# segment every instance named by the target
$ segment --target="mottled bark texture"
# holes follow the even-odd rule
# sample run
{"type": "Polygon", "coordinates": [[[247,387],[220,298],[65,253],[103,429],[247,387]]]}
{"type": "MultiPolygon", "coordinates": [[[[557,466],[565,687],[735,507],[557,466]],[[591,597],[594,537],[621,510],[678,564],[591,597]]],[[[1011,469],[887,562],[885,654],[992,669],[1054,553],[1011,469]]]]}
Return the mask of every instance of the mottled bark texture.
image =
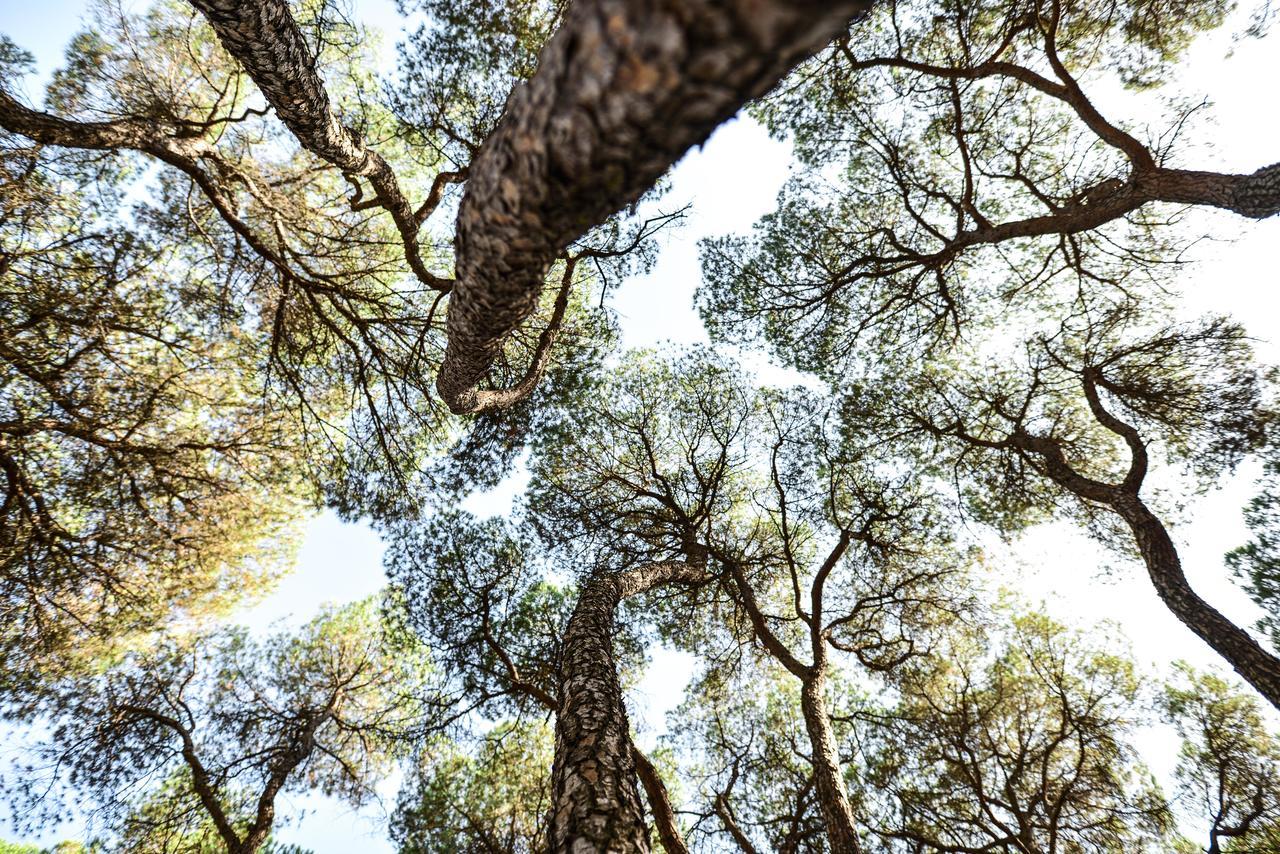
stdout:
{"type": "Polygon", "coordinates": [[[570,242],[636,200],[691,146],[698,144],[749,100],[766,92],[794,66],[824,46],[871,4],[867,0],[576,0],[541,55],[537,74],[510,94],[502,121],[476,154],[459,212],[457,232],[457,280],[448,313],[448,345],[436,386],[445,403],[456,412],[472,411],[478,389],[507,336],[534,311],[550,264],[570,242]]]}
{"type": "Polygon", "coordinates": [[[549,846],[553,854],[648,852],[650,847],[637,781],[628,721],[622,699],[613,652],[614,614],[621,600],[666,583],[699,583],[707,580],[703,567],[679,561],[645,565],[622,573],[597,577],[584,584],[564,636],[556,727],[556,754],[552,777],[552,813],[549,823],[549,846]]]}
{"type": "MultiPolygon", "coordinates": [[[[367,178],[374,191],[377,204],[390,212],[403,241],[406,259],[417,278],[432,287],[445,291],[451,283],[429,272],[422,258],[417,234],[432,204],[423,205],[421,216],[412,208],[388,162],[365,144],[361,136],[343,125],[334,111],[323,82],[315,68],[315,60],[285,0],[191,0],[191,4],[207,18],[225,49],[240,62],[281,119],[305,149],[340,169],[346,176],[367,178]]],[[[361,205],[358,194],[352,205],[361,205]]]]}

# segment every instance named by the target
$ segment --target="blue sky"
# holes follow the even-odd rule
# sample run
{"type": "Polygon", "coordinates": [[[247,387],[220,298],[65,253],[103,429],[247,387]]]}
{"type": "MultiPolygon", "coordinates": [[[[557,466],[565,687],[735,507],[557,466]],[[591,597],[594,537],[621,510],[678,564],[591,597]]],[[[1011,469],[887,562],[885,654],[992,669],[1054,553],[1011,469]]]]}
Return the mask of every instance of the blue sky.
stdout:
{"type": "MultiPolygon", "coordinates": [[[[675,171],[667,204],[694,204],[689,222],[667,240],[655,270],[625,282],[611,298],[628,346],[706,341],[705,333],[691,303],[698,277],[697,240],[704,236],[744,230],[771,208],[788,169],[788,149],[747,120],[724,126],[702,150],[690,153],[675,171]]],[[[1143,574],[1129,567],[1103,577],[1108,558],[1083,536],[1056,526],[1037,531],[1010,549],[1003,580],[1031,601],[1045,601],[1051,613],[1074,621],[1117,620],[1133,640],[1139,660],[1162,663],[1179,656],[1204,665],[1211,657],[1156,601],[1143,574]]],[[[1248,171],[1275,160],[1280,121],[1268,90],[1280,76],[1280,37],[1242,44],[1229,59],[1226,38],[1205,38],[1184,64],[1177,84],[1189,93],[1212,93],[1216,122],[1203,131],[1192,154],[1201,167],[1248,171]]],[[[1209,213],[1202,222],[1231,241],[1204,244],[1199,251],[1203,262],[1185,278],[1187,312],[1230,311],[1259,337],[1263,357],[1280,362],[1280,301],[1274,250],[1280,243],[1280,218],[1258,224],[1209,213]]],[[[328,513],[309,523],[295,574],[285,579],[273,596],[240,616],[256,628],[278,620],[303,621],[325,603],[359,600],[382,586],[381,545],[369,527],[341,522],[328,513]]],[[[1247,623],[1253,619],[1252,607],[1230,582],[1222,563],[1222,553],[1244,540],[1238,509],[1250,493],[1252,472],[1247,470],[1222,489],[1194,502],[1177,532],[1192,583],[1230,616],[1247,623]]],[[[391,851],[383,838],[385,813],[377,807],[357,813],[327,799],[308,797],[284,802],[282,811],[301,818],[279,836],[319,852],[391,851]]],[[[5,0],[0,10],[0,30],[37,55],[42,75],[54,68],[86,5],[80,0],[48,0],[40,3],[5,0]]],[[[673,706],[689,673],[689,661],[661,652],[629,703],[644,742],[662,730],[665,711],[673,706]]],[[[385,54],[389,59],[399,21],[389,0],[358,0],[357,9],[366,22],[392,31],[385,54]]],[[[506,512],[518,482],[468,502],[468,509],[481,514],[506,512]]],[[[1159,770],[1170,762],[1167,735],[1152,733],[1147,757],[1159,770]]],[[[765,378],[788,376],[753,356],[752,363],[765,378]]],[[[394,804],[394,781],[387,782],[387,810],[394,804]]],[[[38,98],[38,85],[28,85],[28,94],[38,98]]]]}

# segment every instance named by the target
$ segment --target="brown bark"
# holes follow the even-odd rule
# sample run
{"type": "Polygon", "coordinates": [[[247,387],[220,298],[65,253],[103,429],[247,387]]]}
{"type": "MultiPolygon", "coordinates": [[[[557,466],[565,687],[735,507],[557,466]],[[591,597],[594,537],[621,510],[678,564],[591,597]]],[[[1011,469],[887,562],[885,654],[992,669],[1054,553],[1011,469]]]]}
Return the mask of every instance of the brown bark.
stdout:
{"type": "Polygon", "coordinates": [[[813,753],[811,761],[819,804],[824,820],[831,849],[836,854],[857,854],[860,850],[852,808],[848,798],[836,744],[825,699],[825,671],[817,669],[802,685],[801,703],[806,729],[813,753]]]}
{"type": "Polygon", "coordinates": [[[1280,710],[1280,660],[1268,652],[1243,629],[1233,623],[1194,591],[1185,576],[1176,547],[1163,524],[1136,496],[1126,496],[1116,500],[1112,507],[1128,523],[1158,595],[1173,614],[1228,662],[1248,682],[1276,708],[1280,710]]]}
{"type": "Polygon", "coordinates": [[[538,73],[509,96],[503,120],[475,155],[459,213],[457,232],[457,281],[448,314],[448,346],[436,385],[443,399],[454,412],[471,412],[480,385],[508,335],[534,311],[549,265],[570,243],[648,190],[689,147],[700,143],[749,100],[766,92],[795,65],[821,48],[870,5],[868,0],[683,0],[576,0],[541,54],[538,73]]]}
{"type": "Polygon", "coordinates": [[[181,739],[181,754],[192,775],[193,788],[203,808],[212,821],[230,854],[255,854],[266,842],[273,828],[276,811],[275,800],[291,774],[314,752],[316,731],[333,715],[338,698],[336,691],[326,706],[302,717],[296,731],[288,733],[268,768],[267,778],[257,801],[252,824],[247,827],[243,839],[238,835],[224,810],[208,773],[198,756],[192,732],[175,718],[143,706],[127,704],[118,707],[121,711],[150,720],[173,731],[181,739]]]}
{"type": "Polygon", "coordinates": [[[727,799],[722,793],[715,797],[713,808],[728,833],[743,854],[759,854],[747,835],[738,824],[727,799]]]}
{"type": "Polygon", "coordinates": [[[417,220],[387,163],[338,120],[285,0],[191,0],[210,21],[224,47],[239,60],[304,147],[352,175],[366,176],[401,231],[410,265],[423,282],[454,291],[448,314],[448,346],[436,385],[444,402],[458,414],[512,403],[513,394],[482,402],[478,389],[506,339],[535,309],[550,264],[570,243],[646,192],[689,147],[700,143],[749,100],[764,93],[797,64],[823,47],[871,4],[863,0],[576,0],[543,51],[536,76],[512,92],[499,128],[481,145],[472,164],[457,224],[457,283],[446,282],[426,271],[417,252],[417,220]]]}
{"type": "Polygon", "coordinates": [[[853,811],[848,798],[825,697],[828,635],[823,628],[823,602],[825,583],[851,541],[851,533],[844,531],[815,576],[810,592],[810,612],[800,618],[808,624],[813,665],[805,665],[770,629],[749,580],[732,556],[716,551],[714,556],[728,568],[757,640],[780,663],[802,683],[802,711],[812,752],[811,763],[822,816],[832,850],[841,854],[857,854],[860,850],[853,811]]]}
{"type": "Polygon", "coordinates": [[[552,812],[549,823],[549,847],[553,854],[649,852],[650,846],[638,789],[628,721],[623,703],[613,653],[614,616],[617,605],[626,598],[665,583],[699,583],[706,580],[704,568],[685,562],[652,563],[620,574],[600,576],[584,584],[564,636],[556,727],[556,753],[552,776],[552,812]]]}
{"type": "Polygon", "coordinates": [[[174,718],[146,707],[126,704],[119,707],[121,711],[151,720],[169,729],[180,737],[182,745],[181,754],[191,773],[193,787],[197,797],[230,852],[240,852],[243,844],[225,813],[207,771],[200,760],[190,730],[174,718]]]}
{"type": "MultiPolygon", "coordinates": [[[[225,49],[240,62],[286,126],[305,149],[342,170],[347,175],[367,178],[374,191],[377,203],[391,214],[404,245],[406,261],[419,280],[438,290],[447,290],[452,283],[429,272],[421,256],[418,234],[425,215],[420,218],[404,194],[390,165],[375,151],[368,147],[360,136],[343,125],[334,110],[310,52],[285,0],[191,0],[192,5],[207,18],[225,49]]],[[[438,181],[432,194],[437,202],[441,185],[438,181]]],[[[455,173],[446,173],[446,180],[456,180],[455,173]]],[[[429,200],[423,212],[435,207],[429,200]]],[[[361,204],[358,194],[352,205],[361,204]]]]}
{"type": "Polygon", "coordinates": [[[650,805],[650,812],[657,828],[660,840],[667,854],[690,854],[679,830],[670,800],[669,793],[656,768],[644,753],[632,745],[632,756],[636,771],[650,805]]]}

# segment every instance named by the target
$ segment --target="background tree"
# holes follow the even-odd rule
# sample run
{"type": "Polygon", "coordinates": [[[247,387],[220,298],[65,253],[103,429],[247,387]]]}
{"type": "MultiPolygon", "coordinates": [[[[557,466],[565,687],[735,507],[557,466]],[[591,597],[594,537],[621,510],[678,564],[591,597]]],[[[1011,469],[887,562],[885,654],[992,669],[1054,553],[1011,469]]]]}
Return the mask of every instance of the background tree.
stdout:
{"type": "MultiPolygon", "coordinates": [[[[811,748],[802,711],[797,680],[775,663],[766,660],[753,667],[745,665],[708,671],[687,691],[685,701],[672,713],[668,739],[679,752],[683,777],[696,786],[688,809],[693,815],[691,839],[703,850],[738,850],[747,854],[770,850],[791,853],[831,850],[815,786],[811,748]]],[[[848,745],[848,719],[840,716],[847,706],[837,698],[833,705],[833,722],[846,773],[852,770],[848,745]]],[[[856,788],[850,792],[855,812],[861,814],[863,805],[856,788]]]]}
{"type": "Polygon", "coordinates": [[[22,719],[43,716],[51,725],[49,741],[36,752],[39,762],[21,779],[8,782],[8,795],[28,827],[39,827],[60,816],[60,803],[49,800],[61,783],[106,831],[138,850],[216,841],[223,851],[256,852],[266,841],[275,821],[277,796],[284,791],[316,790],[360,803],[374,796],[373,786],[406,751],[407,739],[422,722],[421,700],[428,664],[411,646],[398,648],[384,643],[377,603],[367,601],[319,616],[295,634],[284,633],[259,641],[237,629],[160,640],[146,653],[133,653],[101,675],[48,686],[15,713],[22,719]]]}
{"type": "Polygon", "coordinates": [[[1106,633],[1076,633],[1044,616],[1033,613],[1015,617],[994,644],[968,632],[958,632],[906,682],[898,704],[867,724],[871,771],[867,782],[871,828],[889,851],[935,852],[990,851],[1168,851],[1172,820],[1162,793],[1137,758],[1132,736],[1142,723],[1141,681],[1120,640],[1106,633]]]}
{"type": "Polygon", "coordinates": [[[751,238],[732,237],[705,243],[701,313],[714,335],[770,343],[780,360],[837,382],[864,337],[945,348],[954,335],[980,330],[994,317],[1024,311],[1049,314],[1070,306],[1077,293],[1158,297],[1167,264],[1203,233],[1178,230],[1178,206],[1210,206],[1257,218],[1277,213],[1280,164],[1244,176],[1182,168],[1179,143],[1202,98],[1178,98],[1147,139],[1136,118],[1109,116],[1101,95],[1117,85],[1140,90],[1168,80],[1197,34],[1220,25],[1232,4],[1212,2],[1190,6],[1147,0],[989,2],[969,0],[946,4],[892,0],[878,5],[866,25],[813,59],[763,103],[757,113],[775,133],[794,139],[802,167],[751,238]]]}
{"type": "Polygon", "coordinates": [[[1167,685],[1162,706],[1183,739],[1176,771],[1178,801],[1194,818],[1195,824],[1207,823],[1206,846],[1188,845],[1189,849],[1211,853],[1265,851],[1280,842],[1280,745],[1264,726],[1263,711],[1255,699],[1212,673],[1200,673],[1181,663],[1177,680],[1167,685]]]}
{"type": "Polygon", "coordinates": [[[955,362],[917,372],[910,368],[897,381],[884,374],[850,398],[852,408],[917,448],[955,479],[974,513],[1005,525],[1026,524],[1028,508],[1034,514],[1063,510],[1092,525],[1104,540],[1141,557],[1157,594],[1173,614],[1225,659],[1273,705],[1280,705],[1280,666],[1275,655],[1197,595],[1186,580],[1170,531],[1141,495],[1152,465],[1152,449],[1165,452],[1172,468],[1190,469],[1192,489],[1197,476],[1211,478],[1231,468],[1260,441],[1262,390],[1241,329],[1223,320],[1152,328],[1150,320],[1104,309],[1079,313],[1056,334],[1031,340],[1017,364],[998,367],[958,348],[955,362]],[[1114,515],[1124,528],[1096,514],[1098,508],[1114,515]]]}
{"type": "Polygon", "coordinates": [[[1269,634],[1274,645],[1280,634],[1280,625],[1276,622],[1280,614],[1280,460],[1276,456],[1276,428],[1273,422],[1268,427],[1267,443],[1263,450],[1263,471],[1258,483],[1259,491],[1246,507],[1244,513],[1245,522],[1253,534],[1251,541],[1227,554],[1227,562],[1252,599],[1266,612],[1259,626],[1269,634]]]}
{"type": "Polygon", "coordinates": [[[544,850],[547,837],[546,818],[549,813],[550,769],[555,754],[552,729],[543,722],[532,720],[499,724],[483,735],[470,755],[458,742],[440,738],[421,747],[413,765],[409,784],[402,788],[390,835],[404,854],[443,854],[458,851],[483,851],[492,854],[522,854],[544,850]]]}
{"type": "MultiPolygon", "coordinates": [[[[575,592],[564,590],[550,579],[566,575],[534,541],[516,536],[514,527],[493,519],[481,524],[461,513],[399,527],[387,557],[388,571],[403,603],[395,618],[401,619],[431,645],[447,679],[442,688],[444,722],[465,727],[481,715],[495,722],[512,715],[516,725],[523,725],[529,715],[554,714],[557,737],[549,800],[554,818],[546,830],[552,850],[570,850],[575,843],[649,851],[649,831],[639,791],[643,785],[660,840],[672,854],[684,851],[666,788],[653,764],[634,747],[622,699],[622,681],[636,672],[644,654],[630,621],[614,622],[622,602],[663,585],[703,582],[702,566],[678,560],[648,562],[609,572],[584,572],[575,592]]],[[[643,610],[636,610],[631,619],[643,618],[643,610]]]]}
{"type": "MultiPolygon", "coordinates": [[[[261,392],[262,375],[244,338],[226,331],[246,310],[226,304],[217,282],[184,264],[185,239],[157,223],[166,211],[141,211],[130,220],[120,210],[129,164],[42,149],[7,136],[0,140],[0,366],[0,588],[4,691],[17,690],[29,679],[124,647],[165,620],[218,610],[264,587],[276,566],[287,565],[291,524],[311,494],[297,436],[282,426],[261,392]]],[[[83,38],[71,57],[90,65],[107,51],[101,43],[83,38]]],[[[80,78],[70,71],[55,82],[55,96],[71,99],[80,78]]],[[[2,72],[6,77],[26,61],[6,40],[2,72]]]]}
{"type": "Polygon", "coordinates": [[[926,494],[914,491],[904,476],[892,476],[893,460],[843,455],[840,434],[813,398],[755,393],[731,366],[695,354],[667,363],[637,358],[625,367],[597,404],[580,408],[571,428],[542,444],[533,464],[531,507],[550,544],[572,554],[597,554],[614,565],[663,559],[666,554],[703,552],[718,584],[703,594],[699,609],[725,616],[693,620],[727,624],[694,635],[687,634],[689,617],[681,612],[683,643],[702,656],[716,643],[757,646],[799,681],[818,798],[835,849],[857,850],[858,835],[826,703],[827,683],[837,666],[832,655],[843,654],[869,672],[888,672],[928,647],[929,632],[964,608],[964,595],[951,591],[960,562],[942,546],[944,528],[926,494]]]}

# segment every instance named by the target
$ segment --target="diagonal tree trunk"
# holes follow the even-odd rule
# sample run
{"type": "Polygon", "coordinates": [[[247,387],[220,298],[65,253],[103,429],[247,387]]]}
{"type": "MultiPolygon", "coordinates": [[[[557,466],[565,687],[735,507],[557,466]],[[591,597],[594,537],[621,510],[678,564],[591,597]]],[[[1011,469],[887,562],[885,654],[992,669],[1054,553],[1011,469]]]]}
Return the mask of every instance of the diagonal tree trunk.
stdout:
{"type": "Polygon", "coordinates": [[[703,567],[683,561],[647,564],[622,573],[594,578],[584,585],[564,636],[556,729],[556,754],[552,777],[552,812],[549,824],[549,846],[552,854],[566,854],[650,852],[650,847],[636,775],[629,726],[621,694],[613,652],[614,617],[617,606],[624,599],[665,583],[697,584],[707,580],[703,567]]]}
{"type": "Polygon", "coordinates": [[[794,66],[826,45],[871,4],[864,0],[576,0],[542,52],[537,74],[509,96],[503,120],[476,154],[459,212],[457,232],[457,281],[448,313],[448,344],[436,388],[454,412],[471,411],[477,391],[507,336],[534,311],[550,263],[568,244],[641,196],[692,146],[702,142],[746,102],[767,92],[794,66]]]}
{"type": "Polygon", "coordinates": [[[537,74],[510,94],[502,122],[477,151],[457,220],[457,280],[449,284],[427,272],[416,252],[419,218],[405,199],[388,164],[339,121],[285,0],[190,0],[211,22],[223,46],[240,61],[302,146],[348,173],[367,177],[402,233],[409,263],[421,280],[452,292],[448,315],[448,344],[436,385],[445,403],[458,414],[481,409],[478,390],[506,339],[535,309],[551,263],[573,241],[637,199],[692,146],[702,142],[746,102],[767,92],[793,67],[825,46],[871,5],[871,0],[575,0],[542,53],[537,74]]]}
{"type": "MultiPolygon", "coordinates": [[[[345,175],[365,177],[373,188],[377,203],[391,214],[404,244],[406,260],[419,280],[438,290],[447,290],[450,282],[428,271],[422,258],[417,234],[432,205],[430,200],[416,212],[401,189],[394,171],[382,156],[367,146],[361,136],[343,125],[332,108],[329,96],[315,67],[315,60],[285,0],[191,0],[191,4],[207,18],[225,49],[240,62],[281,119],[305,149],[340,169],[345,175]]],[[[455,173],[442,173],[443,180],[457,180],[455,173]]],[[[439,181],[431,196],[438,197],[439,181]]]]}
{"type": "Polygon", "coordinates": [[[632,754],[638,777],[644,789],[661,843],[667,854],[689,854],[689,850],[680,834],[669,794],[656,768],[644,753],[633,745],[632,754]]]}
{"type": "Polygon", "coordinates": [[[1108,507],[1128,524],[1157,594],[1172,613],[1223,658],[1270,703],[1280,710],[1280,660],[1195,592],[1186,578],[1176,546],[1164,525],[1139,496],[1149,465],[1147,446],[1138,429],[1106,410],[1096,388],[1102,379],[1099,371],[1088,369],[1082,375],[1085,397],[1097,422],[1125,440],[1132,456],[1129,470],[1121,484],[1101,482],[1076,471],[1056,441],[1018,431],[1009,444],[1040,456],[1044,473],[1057,484],[1080,498],[1108,507]]]}

